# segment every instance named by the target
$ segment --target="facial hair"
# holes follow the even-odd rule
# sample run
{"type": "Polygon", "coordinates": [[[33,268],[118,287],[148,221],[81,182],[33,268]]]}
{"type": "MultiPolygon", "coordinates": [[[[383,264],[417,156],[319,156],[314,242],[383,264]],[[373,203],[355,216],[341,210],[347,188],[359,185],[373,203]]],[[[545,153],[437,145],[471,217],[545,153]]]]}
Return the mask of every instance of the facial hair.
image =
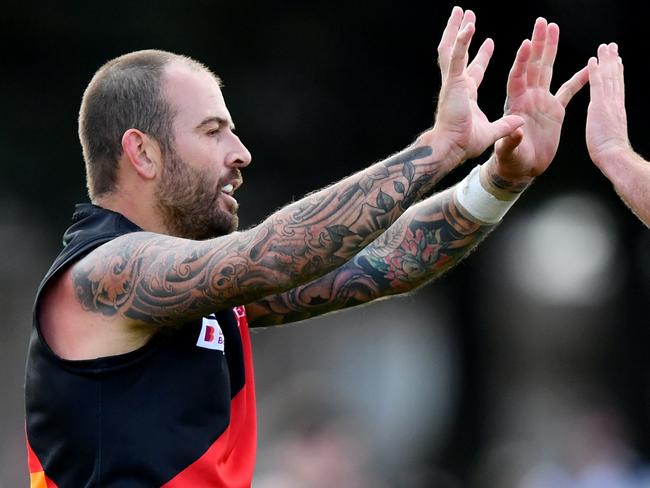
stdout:
{"type": "MultiPolygon", "coordinates": [[[[170,235],[191,239],[200,240],[221,236],[235,231],[238,227],[237,207],[233,208],[229,211],[220,208],[221,185],[215,177],[207,172],[192,167],[177,154],[172,148],[165,159],[159,185],[156,191],[156,203],[161,214],[165,225],[170,235]]],[[[232,174],[228,176],[227,181],[242,179],[238,170],[233,170],[232,174]]]]}

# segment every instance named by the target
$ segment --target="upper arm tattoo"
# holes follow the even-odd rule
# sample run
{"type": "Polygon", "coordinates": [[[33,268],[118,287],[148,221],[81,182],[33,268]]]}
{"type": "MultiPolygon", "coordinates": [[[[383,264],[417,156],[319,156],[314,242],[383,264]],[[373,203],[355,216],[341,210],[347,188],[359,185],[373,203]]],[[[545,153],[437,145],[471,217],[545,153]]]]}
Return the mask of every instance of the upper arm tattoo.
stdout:
{"type": "Polygon", "coordinates": [[[226,307],[248,303],[268,295],[286,290],[318,277],[340,266],[371,242],[396,220],[408,206],[422,197],[447,170],[439,161],[431,160],[431,147],[423,146],[409,149],[276,212],[255,228],[215,239],[199,242],[143,232],[122,236],[98,248],[72,268],[72,277],[77,299],[86,310],[107,315],[120,315],[137,323],[177,324],[226,307]]]}
{"type": "Polygon", "coordinates": [[[448,190],[422,202],[405,214],[371,244],[347,263],[323,277],[284,293],[276,294],[247,305],[249,321],[252,326],[265,326],[294,322],[325,313],[368,302],[380,297],[402,293],[412,290],[438,277],[468,254],[496,226],[479,224],[467,218],[457,209],[452,190],[448,190]]]}

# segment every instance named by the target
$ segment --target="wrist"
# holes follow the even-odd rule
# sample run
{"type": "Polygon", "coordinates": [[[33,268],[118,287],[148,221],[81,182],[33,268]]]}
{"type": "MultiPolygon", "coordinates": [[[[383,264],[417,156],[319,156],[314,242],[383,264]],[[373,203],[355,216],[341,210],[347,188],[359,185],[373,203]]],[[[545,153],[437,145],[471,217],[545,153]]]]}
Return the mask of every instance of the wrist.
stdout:
{"type": "Polygon", "coordinates": [[[617,147],[607,151],[602,151],[598,157],[592,158],[596,166],[607,175],[608,172],[620,170],[620,168],[624,168],[631,164],[633,164],[644,159],[629,146],[617,147]]]}
{"type": "Polygon", "coordinates": [[[630,181],[630,179],[635,179],[638,175],[638,171],[635,170],[639,167],[648,167],[650,163],[637,153],[631,148],[613,152],[608,156],[600,158],[598,161],[593,161],[603,174],[613,183],[615,187],[630,181]]]}
{"type": "Polygon", "coordinates": [[[459,182],[454,191],[455,200],[458,208],[466,217],[482,225],[493,225],[498,223],[520,196],[521,192],[517,193],[499,191],[501,198],[500,198],[486,188],[482,180],[482,175],[485,165],[479,165],[472,170],[469,175],[459,182]]]}
{"type": "Polygon", "coordinates": [[[418,138],[417,143],[425,144],[433,149],[432,159],[439,162],[440,166],[448,172],[454,169],[466,160],[467,156],[463,148],[451,142],[453,139],[451,135],[440,129],[434,126],[433,128],[421,134],[418,138]]]}
{"type": "Polygon", "coordinates": [[[497,198],[501,200],[512,200],[517,198],[533,181],[534,177],[525,175],[517,174],[498,163],[496,155],[493,153],[490,157],[487,162],[482,165],[480,176],[483,187],[497,198]]]}

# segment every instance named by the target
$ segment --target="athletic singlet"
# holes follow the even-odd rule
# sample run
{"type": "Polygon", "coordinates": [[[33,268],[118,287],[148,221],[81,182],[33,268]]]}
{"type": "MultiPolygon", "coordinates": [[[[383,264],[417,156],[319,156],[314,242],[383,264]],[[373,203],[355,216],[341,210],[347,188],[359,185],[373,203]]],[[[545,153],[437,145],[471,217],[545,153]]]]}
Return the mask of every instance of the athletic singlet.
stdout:
{"type": "Polygon", "coordinates": [[[255,396],[249,331],[244,306],[221,311],[178,328],[162,329],[143,347],[127,354],[80,361],[65,360],[55,355],[43,339],[37,319],[38,299],[49,280],[66,267],[99,246],[121,235],[142,230],[121,215],[87,203],[77,206],[72,225],[64,235],[64,248],[42,281],[37,293],[26,370],[26,432],[31,488],[149,488],[154,487],[177,488],[250,488],[255,459],[256,441],[255,396]]]}

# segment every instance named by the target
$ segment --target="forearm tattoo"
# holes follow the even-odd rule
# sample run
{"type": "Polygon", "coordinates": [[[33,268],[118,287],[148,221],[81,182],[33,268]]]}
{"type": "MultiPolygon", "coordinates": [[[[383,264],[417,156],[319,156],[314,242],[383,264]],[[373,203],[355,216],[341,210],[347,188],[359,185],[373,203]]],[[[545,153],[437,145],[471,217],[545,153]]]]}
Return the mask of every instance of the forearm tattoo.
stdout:
{"type": "Polygon", "coordinates": [[[492,185],[498,189],[501,190],[513,193],[521,193],[529,186],[530,182],[522,182],[514,183],[501,177],[495,173],[488,173],[489,180],[492,185]]]}
{"type": "Polygon", "coordinates": [[[424,146],[409,149],[276,212],[255,228],[211,240],[200,242],[141,232],[123,236],[102,246],[74,266],[72,276],[77,297],[84,309],[106,315],[120,314],[139,323],[176,324],[230,306],[242,304],[297,286],[342,265],[391,225],[412,203],[421,198],[447,171],[440,162],[431,160],[432,148],[424,146]]]}
{"type": "Polygon", "coordinates": [[[434,279],[456,264],[473,249],[495,226],[478,224],[464,217],[455,205],[451,190],[447,190],[419,204],[401,217],[383,234],[346,264],[321,278],[283,293],[264,298],[246,306],[252,326],[275,325],[303,320],[313,316],[368,302],[380,297],[403,293],[414,289],[434,279]]]}
{"type": "Polygon", "coordinates": [[[522,181],[512,181],[502,177],[495,170],[493,165],[487,165],[487,179],[486,183],[498,192],[504,192],[512,194],[522,193],[531,183],[533,181],[530,178],[522,181]]]}

